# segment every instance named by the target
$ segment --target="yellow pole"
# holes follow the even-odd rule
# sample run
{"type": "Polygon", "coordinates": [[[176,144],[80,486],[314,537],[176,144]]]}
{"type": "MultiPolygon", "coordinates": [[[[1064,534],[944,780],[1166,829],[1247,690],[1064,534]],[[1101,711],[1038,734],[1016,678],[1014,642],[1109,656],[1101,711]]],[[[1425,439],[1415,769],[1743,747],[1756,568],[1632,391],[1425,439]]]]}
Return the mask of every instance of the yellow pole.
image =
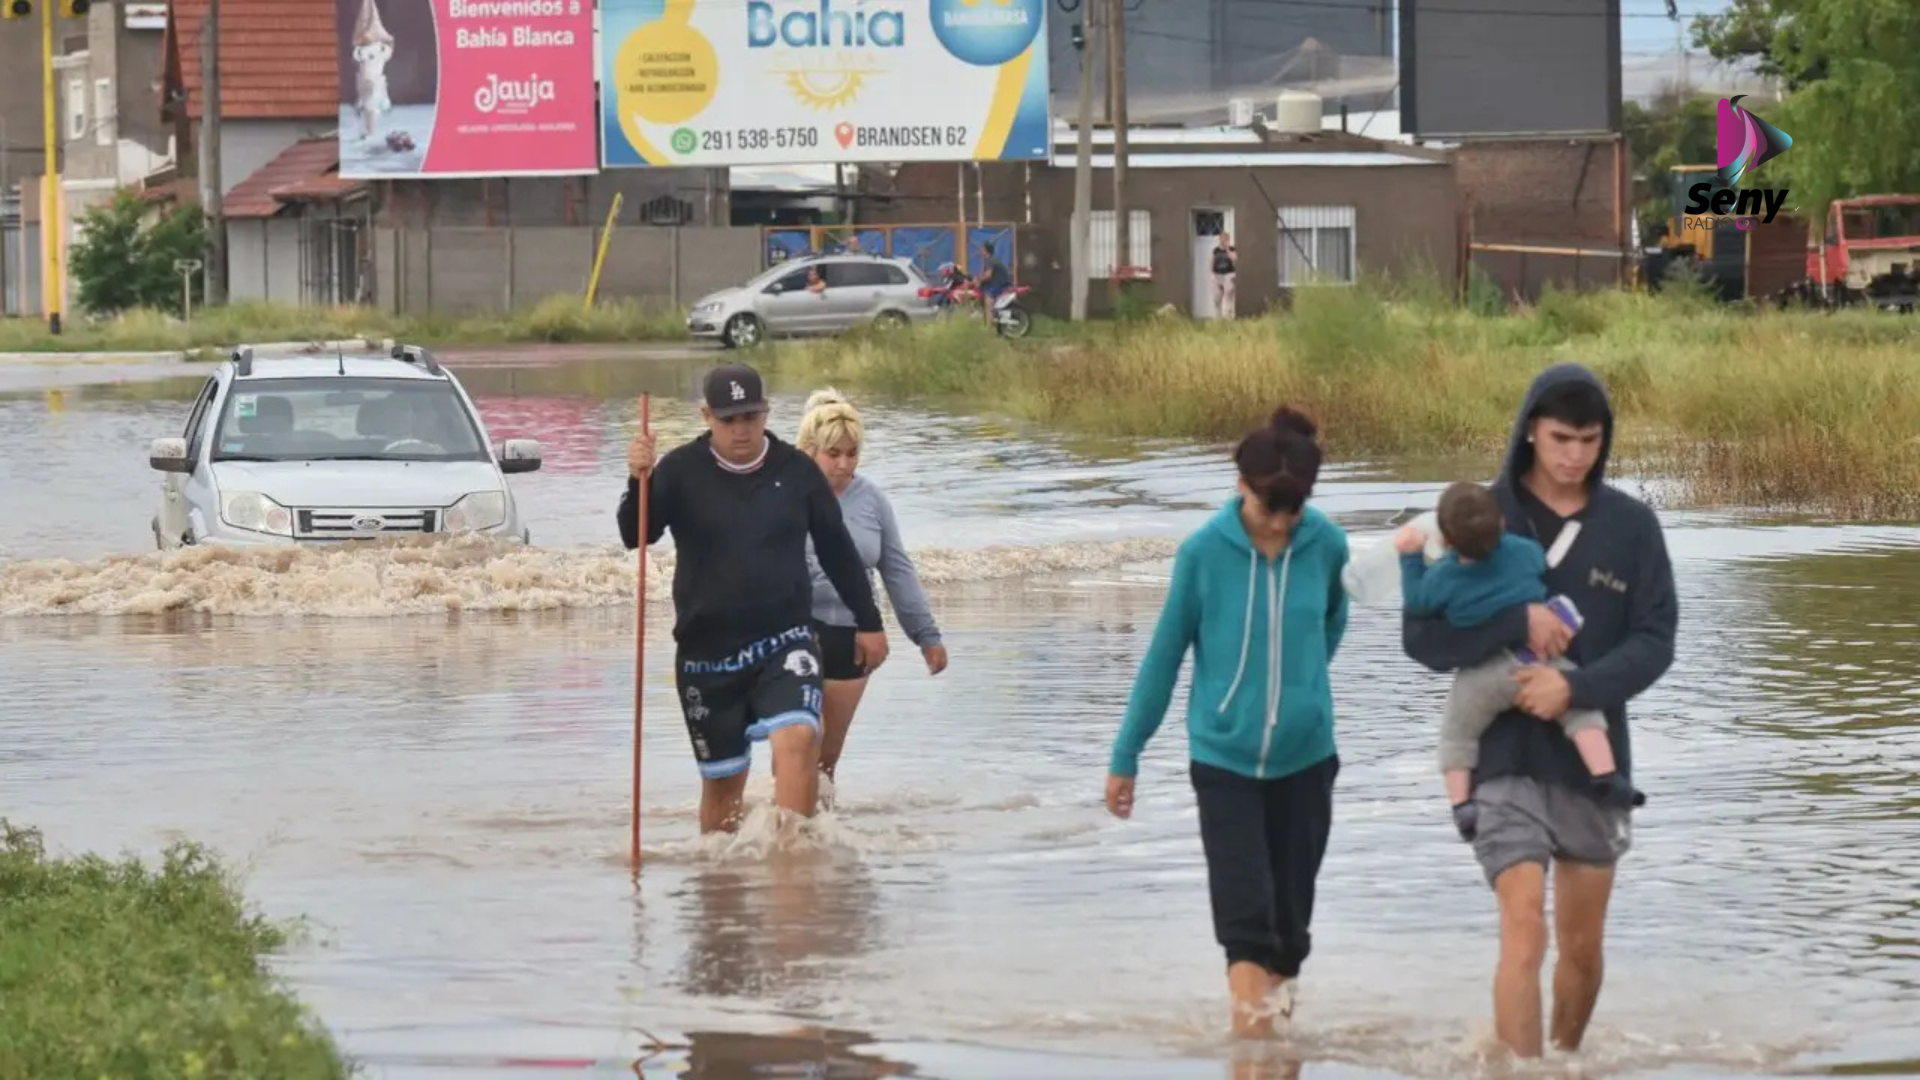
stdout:
{"type": "Polygon", "coordinates": [[[583,315],[590,314],[597,290],[597,286],[608,245],[622,201],[622,193],[615,192],[597,249],[589,281],[583,302],[583,315]]]}
{"type": "Polygon", "coordinates": [[[64,231],[59,220],[59,181],[56,140],[58,135],[55,102],[54,33],[54,6],[59,0],[39,0],[42,29],[43,91],[43,132],[44,168],[42,202],[41,244],[43,255],[43,293],[47,299],[48,326],[51,334],[58,335],[61,331],[62,286],[60,249],[64,231]]]}

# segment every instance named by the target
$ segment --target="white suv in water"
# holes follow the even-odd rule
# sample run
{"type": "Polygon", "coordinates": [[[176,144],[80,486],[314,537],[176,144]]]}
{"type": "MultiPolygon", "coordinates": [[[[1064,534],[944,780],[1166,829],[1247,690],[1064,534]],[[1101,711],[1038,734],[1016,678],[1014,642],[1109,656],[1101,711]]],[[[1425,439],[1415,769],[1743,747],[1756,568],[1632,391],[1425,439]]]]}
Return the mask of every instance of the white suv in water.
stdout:
{"type": "Polygon", "coordinates": [[[534,439],[510,439],[493,449],[477,411],[457,379],[420,347],[370,345],[366,351],[259,356],[243,345],[207,380],[193,405],[182,437],[155,439],[150,450],[150,466],[165,475],[152,533],[161,551],[196,544],[285,544],[331,542],[409,535],[480,533],[528,543],[530,538],[505,477],[541,468],[541,447],[534,439]]]}

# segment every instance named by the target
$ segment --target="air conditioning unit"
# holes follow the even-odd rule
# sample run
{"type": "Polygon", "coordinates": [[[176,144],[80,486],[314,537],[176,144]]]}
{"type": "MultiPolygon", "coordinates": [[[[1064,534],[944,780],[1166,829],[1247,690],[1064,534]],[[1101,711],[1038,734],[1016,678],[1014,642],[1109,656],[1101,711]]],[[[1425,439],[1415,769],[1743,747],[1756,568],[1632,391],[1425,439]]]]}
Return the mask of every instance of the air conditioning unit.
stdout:
{"type": "Polygon", "coordinates": [[[1229,106],[1229,122],[1231,126],[1240,127],[1250,126],[1254,119],[1254,101],[1250,98],[1238,97],[1230,99],[1229,106]]]}

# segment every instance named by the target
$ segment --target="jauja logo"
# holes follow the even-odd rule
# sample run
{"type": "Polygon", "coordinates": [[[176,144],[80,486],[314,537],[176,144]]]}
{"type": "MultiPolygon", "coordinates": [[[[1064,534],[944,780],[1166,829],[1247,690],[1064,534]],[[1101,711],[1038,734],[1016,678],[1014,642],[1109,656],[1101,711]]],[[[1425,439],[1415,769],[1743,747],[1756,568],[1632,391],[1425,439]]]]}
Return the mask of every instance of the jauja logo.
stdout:
{"type": "Polygon", "coordinates": [[[510,114],[530,112],[538,103],[556,101],[556,85],[551,79],[542,79],[536,74],[520,80],[507,80],[494,73],[488,73],[487,82],[475,90],[474,105],[480,112],[490,114],[498,111],[510,114]]]}
{"type": "Polygon", "coordinates": [[[1718,177],[1723,185],[1733,188],[1746,173],[1781,154],[1792,145],[1792,138],[1775,126],[1755,116],[1737,104],[1746,94],[1719,100],[1717,132],[1718,177]]]}

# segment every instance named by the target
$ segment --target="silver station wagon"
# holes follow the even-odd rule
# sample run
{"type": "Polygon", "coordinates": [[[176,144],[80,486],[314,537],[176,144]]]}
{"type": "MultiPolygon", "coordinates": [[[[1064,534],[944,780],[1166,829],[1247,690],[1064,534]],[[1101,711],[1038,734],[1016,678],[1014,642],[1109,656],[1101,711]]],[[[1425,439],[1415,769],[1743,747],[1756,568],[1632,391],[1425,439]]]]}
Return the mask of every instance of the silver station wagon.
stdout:
{"type": "Polygon", "coordinates": [[[156,439],[150,447],[150,466],[164,475],[152,532],[161,551],[199,544],[239,545],[329,543],[424,534],[483,534],[526,543],[531,540],[505,476],[540,469],[542,448],[536,439],[508,439],[495,449],[472,402],[456,377],[420,347],[369,343],[365,350],[270,354],[242,345],[208,378],[191,408],[182,436],[156,439]]]}

